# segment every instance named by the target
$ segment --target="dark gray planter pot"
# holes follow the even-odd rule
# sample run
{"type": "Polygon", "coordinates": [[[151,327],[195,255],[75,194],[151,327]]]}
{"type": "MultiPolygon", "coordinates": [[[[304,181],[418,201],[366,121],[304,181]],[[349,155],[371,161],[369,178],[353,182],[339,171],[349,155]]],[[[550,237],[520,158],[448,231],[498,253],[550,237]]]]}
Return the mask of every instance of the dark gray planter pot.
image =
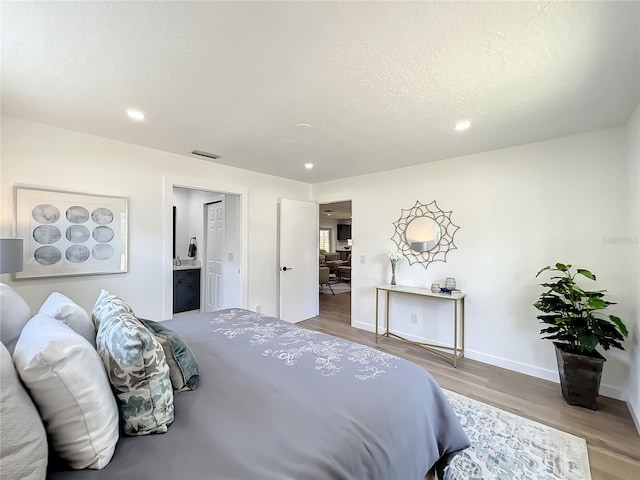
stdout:
{"type": "Polygon", "coordinates": [[[585,407],[593,410],[597,410],[597,400],[604,361],[607,360],[595,350],[591,355],[578,354],[567,351],[567,345],[556,342],[554,343],[562,391],[563,396],[568,404],[585,407]]]}

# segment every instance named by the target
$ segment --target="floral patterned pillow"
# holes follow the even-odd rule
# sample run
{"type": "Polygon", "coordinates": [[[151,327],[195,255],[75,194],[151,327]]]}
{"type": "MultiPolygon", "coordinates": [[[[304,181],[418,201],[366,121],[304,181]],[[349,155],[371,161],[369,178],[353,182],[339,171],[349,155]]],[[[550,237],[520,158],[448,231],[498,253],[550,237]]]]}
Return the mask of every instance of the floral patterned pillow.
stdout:
{"type": "Polygon", "coordinates": [[[96,348],[107,372],[108,377],[117,397],[124,434],[132,436],[166,432],[174,417],[173,391],[168,367],[163,349],[150,331],[122,306],[112,305],[109,315],[101,315],[96,340],[96,348]]]}
{"type": "Polygon", "coordinates": [[[100,326],[101,321],[119,313],[119,312],[124,311],[133,315],[133,311],[129,305],[124,302],[121,298],[109,291],[103,289],[100,294],[93,308],[91,319],[97,332],[100,326]]]}

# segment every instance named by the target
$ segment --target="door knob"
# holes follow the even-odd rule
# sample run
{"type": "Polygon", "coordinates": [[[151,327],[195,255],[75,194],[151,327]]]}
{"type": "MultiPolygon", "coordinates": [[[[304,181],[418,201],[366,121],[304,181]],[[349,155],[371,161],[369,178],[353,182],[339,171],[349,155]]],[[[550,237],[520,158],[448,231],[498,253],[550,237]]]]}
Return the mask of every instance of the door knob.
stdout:
{"type": "Polygon", "coordinates": [[[282,271],[286,271],[291,270],[293,269],[289,267],[284,266],[286,267],[282,267],[282,271]]]}

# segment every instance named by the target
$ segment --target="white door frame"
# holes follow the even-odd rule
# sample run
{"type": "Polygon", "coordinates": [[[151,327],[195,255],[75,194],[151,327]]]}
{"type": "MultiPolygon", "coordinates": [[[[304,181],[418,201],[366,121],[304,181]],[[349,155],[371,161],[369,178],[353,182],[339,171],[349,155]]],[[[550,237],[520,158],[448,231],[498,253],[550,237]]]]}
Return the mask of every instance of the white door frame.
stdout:
{"type": "Polygon", "coordinates": [[[162,256],[160,260],[162,264],[162,320],[173,319],[173,219],[173,188],[178,187],[188,189],[201,190],[216,193],[225,193],[238,195],[240,202],[240,282],[240,296],[242,308],[247,308],[248,302],[248,192],[247,188],[234,185],[222,184],[208,178],[189,177],[176,175],[163,176],[163,192],[161,213],[162,217],[162,256]]]}
{"type": "MultiPolygon", "coordinates": [[[[315,198],[310,200],[319,204],[324,204],[340,202],[351,202],[351,207],[352,217],[353,219],[354,207],[355,201],[351,198],[346,198],[342,196],[337,197],[325,197],[315,198]]],[[[354,321],[354,309],[357,304],[357,276],[352,275],[350,280],[351,286],[351,309],[350,314],[351,324],[353,327],[354,321]]],[[[351,262],[352,267],[356,260],[355,256],[352,255],[351,262]]],[[[354,231],[352,227],[352,239],[353,237],[354,231]]],[[[357,237],[355,243],[357,248],[357,237]]]]}

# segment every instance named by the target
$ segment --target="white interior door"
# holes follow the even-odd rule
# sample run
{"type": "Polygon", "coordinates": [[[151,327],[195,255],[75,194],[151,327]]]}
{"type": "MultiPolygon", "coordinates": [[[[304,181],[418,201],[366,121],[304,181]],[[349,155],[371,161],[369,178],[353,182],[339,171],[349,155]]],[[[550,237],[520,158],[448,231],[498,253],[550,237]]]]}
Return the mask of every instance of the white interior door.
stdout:
{"type": "Polygon", "coordinates": [[[301,321],[318,315],[318,250],[318,204],[311,202],[283,199],[280,204],[279,227],[279,315],[281,319],[293,323],[301,321]]]}
{"type": "Polygon", "coordinates": [[[224,288],[223,265],[223,258],[225,250],[225,206],[224,197],[219,201],[214,202],[207,205],[207,235],[206,268],[205,291],[206,289],[205,312],[212,312],[224,308],[223,302],[224,288]]]}

